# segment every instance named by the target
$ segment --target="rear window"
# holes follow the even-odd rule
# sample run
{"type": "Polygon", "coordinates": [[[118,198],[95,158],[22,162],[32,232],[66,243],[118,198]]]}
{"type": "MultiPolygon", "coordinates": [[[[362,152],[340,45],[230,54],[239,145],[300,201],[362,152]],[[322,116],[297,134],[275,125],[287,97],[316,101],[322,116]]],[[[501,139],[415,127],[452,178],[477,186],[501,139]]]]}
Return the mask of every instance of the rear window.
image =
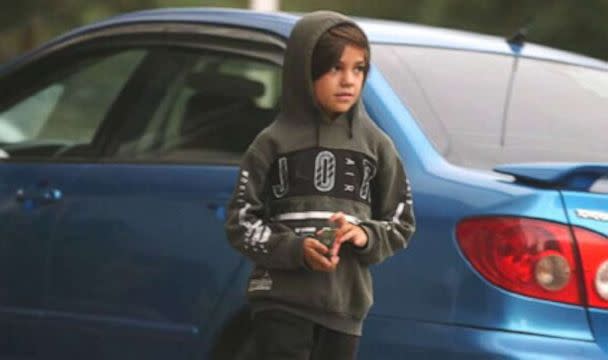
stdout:
{"type": "Polygon", "coordinates": [[[563,64],[524,59],[519,64],[513,87],[513,94],[505,134],[505,153],[498,159],[503,162],[512,162],[511,159],[533,161],[602,162],[608,161],[608,72],[587,68],[563,64]]]}
{"type": "Polygon", "coordinates": [[[608,131],[608,122],[604,119],[608,105],[608,73],[600,70],[531,59],[521,59],[515,68],[512,57],[504,55],[398,45],[375,45],[373,50],[375,63],[413,115],[429,139],[447,160],[457,165],[488,170],[499,164],[546,161],[603,162],[608,160],[608,142],[601,139],[608,131]],[[508,85],[512,70],[516,69],[512,92],[508,98],[508,85]]]}

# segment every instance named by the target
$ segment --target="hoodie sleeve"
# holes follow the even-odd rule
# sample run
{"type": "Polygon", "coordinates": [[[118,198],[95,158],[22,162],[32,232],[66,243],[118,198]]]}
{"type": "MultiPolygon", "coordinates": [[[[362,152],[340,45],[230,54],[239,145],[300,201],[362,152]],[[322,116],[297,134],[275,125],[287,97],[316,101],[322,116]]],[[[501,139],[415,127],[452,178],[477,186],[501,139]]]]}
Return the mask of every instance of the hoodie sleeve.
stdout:
{"type": "Polygon", "coordinates": [[[268,156],[263,156],[261,152],[251,146],[243,158],[235,190],[229,203],[225,229],[229,243],[236,249],[257,264],[267,268],[294,269],[304,266],[303,253],[303,239],[294,233],[292,229],[283,224],[269,221],[265,215],[265,191],[267,175],[270,168],[270,161],[268,156]]]}
{"type": "Polygon", "coordinates": [[[372,185],[372,219],[363,221],[359,224],[368,235],[368,242],[366,246],[357,250],[361,262],[368,265],[378,263],[393,255],[397,250],[407,247],[409,241],[415,230],[415,219],[413,211],[413,200],[410,185],[401,161],[394,147],[391,142],[390,146],[384,146],[385,151],[380,155],[378,163],[378,170],[372,185]]]}

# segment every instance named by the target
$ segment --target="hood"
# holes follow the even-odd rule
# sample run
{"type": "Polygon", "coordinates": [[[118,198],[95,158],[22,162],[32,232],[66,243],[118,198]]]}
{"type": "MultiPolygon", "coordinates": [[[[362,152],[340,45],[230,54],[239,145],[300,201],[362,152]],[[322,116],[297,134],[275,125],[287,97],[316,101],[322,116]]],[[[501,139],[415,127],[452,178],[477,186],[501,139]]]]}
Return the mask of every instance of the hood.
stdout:
{"type": "MultiPolygon", "coordinates": [[[[329,121],[326,115],[321,111],[314,98],[313,91],[312,71],[311,67],[313,51],[321,35],[333,26],[345,23],[351,24],[359,28],[354,22],[345,16],[335,12],[327,11],[318,11],[306,15],[299,20],[294,27],[288,41],[284,59],[282,84],[283,92],[280,120],[285,121],[292,121],[301,124],[306,121],[329,121]]],[[[357,116],[365,114],[360,97],[347,116],[352,128],[352,122],[357,116]]]]}

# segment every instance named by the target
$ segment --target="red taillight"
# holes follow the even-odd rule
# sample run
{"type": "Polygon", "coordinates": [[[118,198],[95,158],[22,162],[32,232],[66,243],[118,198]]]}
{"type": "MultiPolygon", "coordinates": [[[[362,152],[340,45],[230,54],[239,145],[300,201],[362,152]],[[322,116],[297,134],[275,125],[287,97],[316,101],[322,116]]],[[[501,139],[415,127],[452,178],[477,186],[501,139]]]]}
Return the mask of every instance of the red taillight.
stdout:
{"type": "Polygon", "coordinates": [[[513,292],[541,299],[582,305],[582,298],[578,279],[580,270],[575,256],[573,240],[568,226],[539,220],[511,217],[486,217],[463,220],[457,227],[457,239],[464,254],[478,272],[485,278],[496,285],[513,292]]]}
{"type": "Polygon", "coordinates": [[[585,229],[574,227],[574,234],[578,245],[583,266],[583,272],[586,292],[588,305],[593,307],[608,308],[608,239],[604,236],[585,229]]]}

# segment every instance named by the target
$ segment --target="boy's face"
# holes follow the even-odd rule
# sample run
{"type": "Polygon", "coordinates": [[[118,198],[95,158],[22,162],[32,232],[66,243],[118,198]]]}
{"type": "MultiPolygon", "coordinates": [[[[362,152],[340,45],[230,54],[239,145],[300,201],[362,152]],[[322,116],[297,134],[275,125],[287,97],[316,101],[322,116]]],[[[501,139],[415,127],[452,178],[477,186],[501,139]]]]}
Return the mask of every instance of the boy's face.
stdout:
{"type": "Polygon", "coordinates": [[[365,76],[365,53],[363,49],[355,46],[346,45],[337,64],[315,81],[314,82],[314,95],[317,102],[325,113],[334,118],[350,109],[355,103],[359,97],[365,76]]]}

